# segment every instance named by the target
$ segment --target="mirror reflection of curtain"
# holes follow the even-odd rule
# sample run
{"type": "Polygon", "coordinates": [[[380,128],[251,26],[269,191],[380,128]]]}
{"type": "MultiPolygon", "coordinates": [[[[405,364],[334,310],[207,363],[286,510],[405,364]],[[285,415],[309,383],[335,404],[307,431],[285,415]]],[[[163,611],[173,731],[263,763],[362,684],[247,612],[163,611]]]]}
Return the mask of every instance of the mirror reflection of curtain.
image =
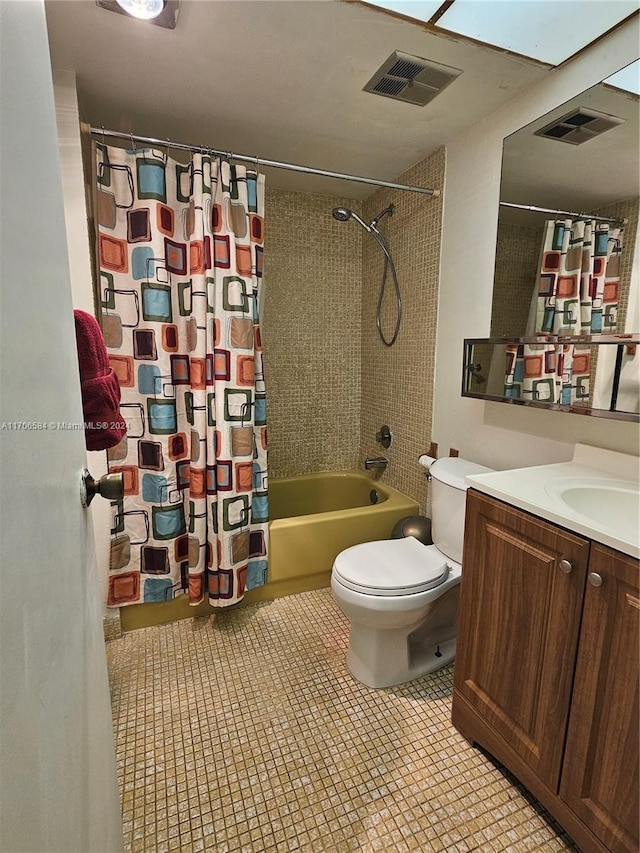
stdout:
{"type": "Polygon", "coordinates": [[[104,334],[113,368],[120,380],[128,436],[108,454],[110,471],[124,473],[125,499],[114,504],[108,600],[110,606],[166,601],[185,593],[193,605],[207,598],[213,606],[230,606],[242,599],[245,590],[266,583],[268,532],[266,401],[262,363],[259,307],[263,280],[264,177],[239,165],[196,152],[185,165],[154,149],[130,150],[97,145],[97,217],[104,334]]]}
{"type": "Polygon", "coordinates": [[[545,337],[551,335],[577,336],[616,333],[623,229],[605,222],[582,218],[574,220],[548,220],[545,225],[537,287],[533,294],[526,335],[540,337],[540,343],[506,347],[505,396],[566,405],[590,403],[591,347],[584,345],[557,345],[545,343],[545,337]]]}

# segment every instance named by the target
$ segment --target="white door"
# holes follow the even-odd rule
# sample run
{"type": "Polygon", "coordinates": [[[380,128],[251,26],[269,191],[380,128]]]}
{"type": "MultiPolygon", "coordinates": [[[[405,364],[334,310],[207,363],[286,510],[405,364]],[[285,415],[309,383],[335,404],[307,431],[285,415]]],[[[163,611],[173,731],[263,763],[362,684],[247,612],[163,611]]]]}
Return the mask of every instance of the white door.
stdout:
{"type": "Polygon", "coordinates": [[[123,849],[107,676],[90,511],[82,510],[79,498],[79,474],[86,460],[83,431],[63,426],[82,423],[82,418],[53,97],[43,0],[0,0],[0,18],[2,99],[0,165],[1,220],[0,274],[0,850],[10,853],[110,853],[123,849]]]}

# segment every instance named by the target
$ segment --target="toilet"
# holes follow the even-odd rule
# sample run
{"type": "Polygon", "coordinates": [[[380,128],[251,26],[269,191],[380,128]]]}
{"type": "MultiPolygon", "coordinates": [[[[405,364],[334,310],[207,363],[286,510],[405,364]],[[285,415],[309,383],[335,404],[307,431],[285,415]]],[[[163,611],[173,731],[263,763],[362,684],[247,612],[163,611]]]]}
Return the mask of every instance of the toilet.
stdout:
{"type": "Polygon", "coordinates": [[[451,457],[437,460],[430,466],[433,545],[424,545],[413,537],[376,541],[359,544],[342,551],[336,558],[332,570],[331,587],[334,598],[351,623],[346,667],[357,680],[371,687],[380,688],[405,683],[447,665],[455,658],[457,616],[463,540],[466,492],[465,477],[472,474],[488,473],[493,469],[458,458],[451,457]]]}

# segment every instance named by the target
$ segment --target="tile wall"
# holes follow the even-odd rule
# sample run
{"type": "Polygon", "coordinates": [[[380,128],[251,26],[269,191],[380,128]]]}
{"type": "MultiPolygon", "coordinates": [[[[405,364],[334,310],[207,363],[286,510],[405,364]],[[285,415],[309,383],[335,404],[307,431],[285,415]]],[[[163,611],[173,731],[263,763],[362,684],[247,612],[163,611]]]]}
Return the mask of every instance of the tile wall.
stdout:
{"type": "MultiPolygon", "coordinates": [[[[383,253],[374,240],[366,235],[363,244],[362,336],[362,402],[360,436],[360,465],[366,455],[385,455],[391,460],[383,480],[419,502],[425,510],[427,493],[425,478],[416,459],[428,449],[431,438],[440,252],[442,198],[401,191],[380,189],[363,204],[363,217],[367,222],[391,202],[396,206],[394,215],[381,220],[380,229],[387,239],[397,270],[403,303],[403,318],[400,332],[394,347],[388,348],[380,340],[376,326],[376,312],[384,261],[383,253]],[[388,424],[393,434],[393,446],[386,452],[375,440],[375,433],[382,424],[388,424]]],[[[441,148],[399,177],[398,182],[441,189],[444,185],[445,149],[441,148]]],[[[383,309],[383,327],[388,338],[395,324],[395,300],[391,276],[389,272],[383,309]]],[[[449,448],[441,448],[441,454],[447,455],[449,448]]],[[[459,385],[459,375],[450,379],[459,385]]]]}
{"type": "Polygon", "coordinates": [[[543,226],[526,226],[499,221],[498,225],[492,309],[491,336],[525,336],[528,315],[533,291],[537,281],[539,260],[543,234],[543,226]]]}
{"type": "Polygon", "coordinates": [[[266,189],[264,346],[268,406],[269,462],[271,477],[355,468],[357,463],[360,411],[360,334],[362,262],[362,229],[353,222],[337,222],[332,215],[333,207],[346,206],[359,212],[359,203],[349,199],[274,189],[266,189]]]}

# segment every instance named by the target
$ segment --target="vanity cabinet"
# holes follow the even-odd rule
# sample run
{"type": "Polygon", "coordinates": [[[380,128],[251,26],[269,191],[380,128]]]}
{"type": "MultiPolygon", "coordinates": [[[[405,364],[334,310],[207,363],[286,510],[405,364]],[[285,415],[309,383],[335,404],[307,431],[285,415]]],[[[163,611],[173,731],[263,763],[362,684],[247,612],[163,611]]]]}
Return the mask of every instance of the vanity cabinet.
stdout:
{"type": "Polygon", "coordinates": [[[468,740],[482,746],[518,777],[587,853],[638,853],[638,627],[639,623],[638,561],[471,489],[468,493],[452,715],[454,725],[468,740]]]}
{"type": "Polygon", "coordinates": [[[638,788],[639,718],[638,662],[640,602],[638,578],[638,561],[594,543],[592,547],[586,591],[572,702],[567,733],[566,755],[559,794],[578,817],[613,851],[637,851],[639,816],[638,788]]]}

